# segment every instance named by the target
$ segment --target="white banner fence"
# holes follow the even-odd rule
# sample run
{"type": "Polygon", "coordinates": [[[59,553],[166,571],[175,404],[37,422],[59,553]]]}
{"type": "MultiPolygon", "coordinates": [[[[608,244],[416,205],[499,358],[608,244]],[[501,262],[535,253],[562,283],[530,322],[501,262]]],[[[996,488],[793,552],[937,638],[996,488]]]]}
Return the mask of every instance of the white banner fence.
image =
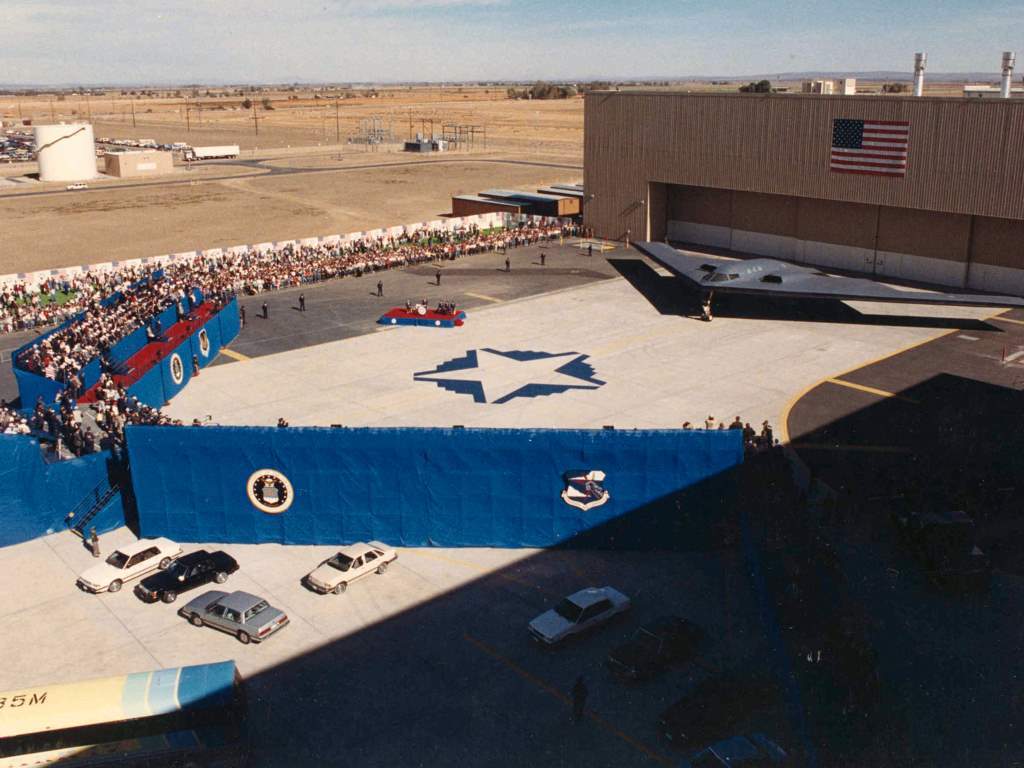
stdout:
{"type": "Polygon", "coordinates": [[[421,222],[342,235],[336,234],[292,240],[233,246],[199,251],[191,251],[119,261],[57,268],[24,273],[0,275],[0,285],[11,286],[20,283],[33,288],[48,280],[62,280],[85,274],[146,265],[156,268],[199,258],[217,258],[225,254],[240,254],[251,250],[263,252],[282,249],[289,245],[311,247],[355,242],[364,239],[373,240],[386,237],[397,237],[408,232],[421,231],[451,231],[463,229],[475,225],[483,229],[506,227],[523,223],[544,225],[566,223],[568,219],[517,214],[488,213],[477,215],[421,222]]]}

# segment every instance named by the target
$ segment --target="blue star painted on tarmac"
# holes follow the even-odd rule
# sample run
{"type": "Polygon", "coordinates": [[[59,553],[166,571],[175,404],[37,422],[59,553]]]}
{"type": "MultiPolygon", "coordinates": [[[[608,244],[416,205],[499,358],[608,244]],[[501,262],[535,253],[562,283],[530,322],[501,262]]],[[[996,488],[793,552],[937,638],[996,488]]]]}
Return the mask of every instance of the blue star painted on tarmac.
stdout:
{"type": "Polygon", "coordinates": [[[431,371],[415,373],[413,380],[431,382],[444,389],[460,394],[470,394],[477,403],[502,404],[519,397],[534,397],[552,395],[575,389],[590,390],[601,388],[606,382],[595,378],[593,366],[586,362],[588,355],[575,352],[551,353],[528,351],[500,351],[488,348],[467,351],[465,356],[447,361],[431,371]]]}

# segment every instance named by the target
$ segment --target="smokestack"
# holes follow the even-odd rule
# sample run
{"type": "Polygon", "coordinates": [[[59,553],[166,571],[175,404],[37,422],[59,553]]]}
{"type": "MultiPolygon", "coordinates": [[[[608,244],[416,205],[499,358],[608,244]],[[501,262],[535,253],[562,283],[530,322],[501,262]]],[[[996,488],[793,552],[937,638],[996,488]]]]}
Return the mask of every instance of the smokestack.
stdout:
{"type": "Polygon", "coordinates": [[[1002,53],[1002,70],[1001,93],[1001,98],[1010,98],[1011,94],[1011,84],[1014,66],[1015,66],[1015,53],[1007,51],[1002,53]]]}
{"type": "Polygon", "coordinates": [[[914,84],[913,95],[919,97],[923,95],[924,77],[924,73],[927,61],[927,54],[923,52],[915,53],[914,72],[914,84]]]}

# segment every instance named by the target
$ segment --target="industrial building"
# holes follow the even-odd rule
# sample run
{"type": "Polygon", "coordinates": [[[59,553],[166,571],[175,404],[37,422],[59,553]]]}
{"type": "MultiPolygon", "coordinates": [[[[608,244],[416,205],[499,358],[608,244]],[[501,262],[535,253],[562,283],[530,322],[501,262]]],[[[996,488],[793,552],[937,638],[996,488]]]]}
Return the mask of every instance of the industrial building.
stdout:
{"type": "Polygon", "coordinates": [[[562,185],[558,184],[534,192],[499,189],[482,190],[478,195],[456,195],[452,197],[452,216],[466,216],[487,213],[504,213],[562,217],[578,217],[581,213],[584,194],[580,185],[562,185]]]}
{"type": "Polygon", "coordinates": [[[171,152],[159,151],[131,151],[127,152],[112,152],[105,155],[105,173],[109,176],[124,178],[131,178],[169,174],[173,172],[173,156],[171,152]]]}
{"type": "Polygon", "coordinates": [[[580,201],[577,197],[566,194],[551,194],[533,193],[513,190],[495,189],[481,191],[479,196],[509,202],[525,203],[529,208],[529,212],[535,215],[563,217],[575,216],[580,213],[580,201]]]}
{"type": "MultiPolygon", "coordinates": [[[[777,94],[695,94],[640,91],[587,93],[585,103],[585,187],[584,224],[602,238],[673,241],[917,281],[1009,293],[1024,291],[1024,100],[777,94]]],[[[1009,94],[1008,62],[1004,55],[1004,87],[1009,94]]]]}
{"type": "Polygon", "coordinates": [[[806,93],[821,94],[830,95],[834,94],[841,95],[855,95],[857,91],[857,84],[856,78],[840,78],[842,79],[812,80],[802,82],[801,92],[806,93]]]}
{"type": "Polygon", "coordinates": [[[457,195],[452,197],[452,217],[462,217],[488,213],[506,213],[515,215],[526,214],[530,212],[530,206],[522,201],[515,201],[501,200],[474,195],[457,195]]]}

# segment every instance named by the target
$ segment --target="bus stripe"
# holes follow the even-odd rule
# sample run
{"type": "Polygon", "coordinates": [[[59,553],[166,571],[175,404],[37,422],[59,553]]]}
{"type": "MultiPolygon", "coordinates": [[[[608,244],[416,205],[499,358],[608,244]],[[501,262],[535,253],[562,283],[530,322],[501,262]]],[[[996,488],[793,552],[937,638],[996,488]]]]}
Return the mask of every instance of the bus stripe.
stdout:
{"type": "Polygon", "coordinates": [[[158,670],[152,674],[152,680],[148,693],[148,709],[153,714],[163,714],[179,710],[177,691],[180,669],[176,668],[158,670]]]}
{"type": "Polygon", "coordinates": [[[142,717],[149,715],[147,704],[148,689],[152,672],[129,674],[125,679],[122,695],[122,708],[123,714],[126,719],[142,717]]]}

